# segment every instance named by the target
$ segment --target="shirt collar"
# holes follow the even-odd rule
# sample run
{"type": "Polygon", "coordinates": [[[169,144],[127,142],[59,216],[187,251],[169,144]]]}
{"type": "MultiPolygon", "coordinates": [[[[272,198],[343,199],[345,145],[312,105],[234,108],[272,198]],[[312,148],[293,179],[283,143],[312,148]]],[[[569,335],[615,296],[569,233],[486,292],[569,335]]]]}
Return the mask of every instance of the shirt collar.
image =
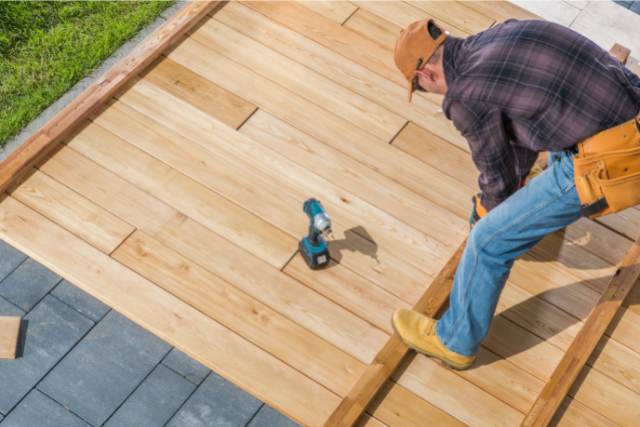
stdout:
{"type": "Polygon", "coordinates": [[[450,36],[445,40],[443,52],[443,68],[447,85],[450,88],[457,78],[456,69],[456,65],[459,59],[460,49],[464,41],[464,39],[456,37],[450,36]]]}

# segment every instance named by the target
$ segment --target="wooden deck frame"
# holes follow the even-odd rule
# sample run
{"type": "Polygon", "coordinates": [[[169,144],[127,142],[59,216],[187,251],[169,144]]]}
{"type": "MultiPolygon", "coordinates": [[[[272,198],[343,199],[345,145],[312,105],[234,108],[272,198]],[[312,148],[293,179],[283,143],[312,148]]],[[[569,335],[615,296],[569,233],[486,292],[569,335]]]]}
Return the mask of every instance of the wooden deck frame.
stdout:
{"type": "Polygon", "coordinates": [[[191,1],[182,8],[171,18],[150,35],[132,51],[91,85],[38,131],[34,134],[0,164],[0,194],[4,192],[15,182],[34,166],[58,145],[72,130],[112,97],[119,89],[143,70],[218,5],[221,1],[191,1]]]}
{"type": "MultiPolygon", "coordinates": [[[[218,6],[219,2],[191,2],[151,35],[132,52],[104,75],[17,150],[0,165],[0,194],[6,191],[39,161],[58,145],[73,129],[112,97],[119,89],[143,70],[200,20],[218,6]]],[[[544,426],[548,424],[609,324],[640,273],[640,239],[637,240],[598,303],[568,350],[530,412],[524,420],[522,426],[544,426]]],[[[328,427],[361,425],[368,416],[364,412],[369,404],[401,363],[410,349],[396,337],[392,336],[324,425],[328,427]]],[[[428,315],[434,315],[446,302],[450,293],[453,276],[465,246],[464,242],[413,308],[428,315]]],[[[609,53],[625,63],[630,51],[616,44],[609,53]]]]}

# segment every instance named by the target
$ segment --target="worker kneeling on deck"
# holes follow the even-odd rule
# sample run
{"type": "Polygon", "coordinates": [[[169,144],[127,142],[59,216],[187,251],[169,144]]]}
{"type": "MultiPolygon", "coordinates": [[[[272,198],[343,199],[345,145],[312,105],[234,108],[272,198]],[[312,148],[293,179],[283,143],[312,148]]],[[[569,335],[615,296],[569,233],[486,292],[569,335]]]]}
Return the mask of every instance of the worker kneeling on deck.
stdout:
{"type": "Polygon", "coordinates": [[[549,22],[511,20],[466,39],[452,37],[432,20],[414,22],[401,33],[395,47],[395,63],[409,82],[409,102],[414,90],[444,95],[443,111],[468,141],[474,162],[480,172],[479,181],[480,193],[474,197],[470,222],[472,229],[452,287],[449,310],[437,321],[410,310],[400,309],[393,314],[392,323],[397,335],[413,349],[436,358],[457,369],[466,369],[472,364],[491,323],[498,301],[516,257],[530,249],[545,236],[586,216],[593,218],[640,203],[640,135],[636,119],[640,110],[640,79],[593,42],[565,27],[549,22]],[[550,151],[548,168],[525,186],[539,153],[550,151]]]}

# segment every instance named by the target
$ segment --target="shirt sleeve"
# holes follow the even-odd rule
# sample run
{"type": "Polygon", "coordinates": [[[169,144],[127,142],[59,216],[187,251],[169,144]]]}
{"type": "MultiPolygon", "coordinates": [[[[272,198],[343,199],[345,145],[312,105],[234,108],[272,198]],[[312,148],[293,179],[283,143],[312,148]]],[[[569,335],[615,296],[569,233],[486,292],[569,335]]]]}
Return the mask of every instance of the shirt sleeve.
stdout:
{"type": "Polygon", "coordinates": [[[520,179],[525,179],[529,174],[538,157],[539,153],[522,146],[512,143],[512,147],[515,153],[520,179]]]}
{"type": "Polygon", "coordinates": [[[497,108],[479,102],[459,101],[450,104],[447,112],[456,127],[468,141],[471,151],[473,160],[480,173],[478,182],[482,194],[481,203],[488,212],[497,206],[518,190],[520,178],[518,171],[518,162],[514,148],[510,142],[503,123],[501,111],[497,108]]]}

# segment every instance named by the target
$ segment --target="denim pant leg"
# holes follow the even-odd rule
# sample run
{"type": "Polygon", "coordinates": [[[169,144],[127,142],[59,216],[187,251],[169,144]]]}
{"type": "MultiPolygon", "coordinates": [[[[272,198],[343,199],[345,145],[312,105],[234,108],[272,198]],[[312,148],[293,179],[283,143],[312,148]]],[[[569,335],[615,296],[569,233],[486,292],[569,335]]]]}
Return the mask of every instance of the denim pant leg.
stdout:
{"type": "Polygon", "coordinates": [[[464,356],[472,356],[476,354],[490,327],[500,295],[507,280],[515,258],[530,249],[545,236],[580,219],[580,203],[574,181],[572,153],[566,152],[554,161],[551,167],[537,177],[480,220],[472,230],[455,276],[450,299],[450,308],[438,322],[436,331],[441,341],[449,350],[464,356]]]}

